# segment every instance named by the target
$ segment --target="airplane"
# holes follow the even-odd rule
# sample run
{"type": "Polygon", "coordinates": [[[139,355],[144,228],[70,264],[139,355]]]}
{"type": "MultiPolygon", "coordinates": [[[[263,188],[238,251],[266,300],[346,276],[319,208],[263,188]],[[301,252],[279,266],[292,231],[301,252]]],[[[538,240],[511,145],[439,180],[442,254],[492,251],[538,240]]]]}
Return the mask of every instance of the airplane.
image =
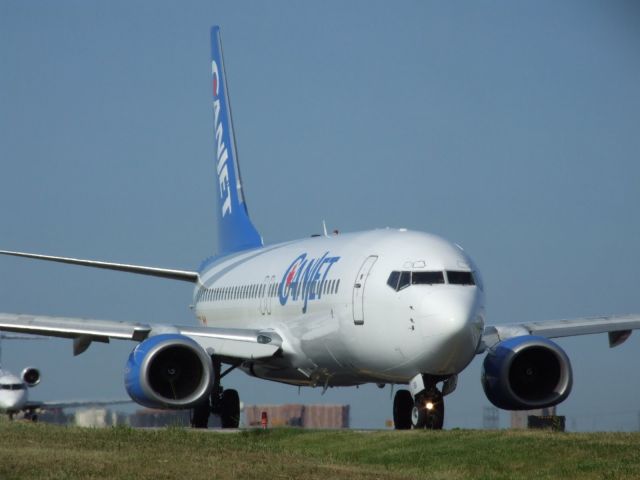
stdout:
{"type": "MultiPolygon", "coordinates": [[[[94,401],[88,400],[77,400],[58,402],[35,401],[29,400],[28,389],[34,387],[41,382],[41,373],[37,368],[31,367],[24,368],[19,377],[3,369],[0,361],[0,413],[6,414],[13,421],[15,414],[24,413],[24,418],[36,422],[38,418],[38,411],[57,408],[72,408],[86,406],[101,406],[128,403],[132,400],[98,400],[94,401]]],[[[25,337],[0,335],[0,341],[5,340],[39,340],[43,338],[35,337],[25,337]]]]}
{"type": "Polygon", "coordinates": [[[9,251],[2,254],[166,278],[194,284],[192,306],[199,325],[187,326],[0,313],[0,330],[72,338],[74,355],[82,354],[93,342],[109,342],[112,338],[137,342],[126,362],[124,380],[127,392],[137,403],[151,408],[191,409],[191,426],[205,429],[210,415],[219,415],[223,428],[238,428],[240,404],[238,391],[222,387],[224,377],[235,368],[257,378],[293,385],[326,388],[368,384],[409,386],[396,391],[392,405],[395,429],[443,429],[445,398],[456,389],[458,376],[478,354],[485,354],[481,379],[486,396],[498,409],[527,410],[553,406],[565,400],[571,392],[573,380],[571,362],[562,348],[551,339],[577,335],[607,333],[611,348],[622,344],[640,324],[640,315],[620,315],[486,326],[485,289],[479,269],[462,247],[434,234],[390,228],[351,233],[329,233],[270,245],[266,244],[249,217],[242,185],[229,102],[219,26],[211,29],[211,77],[216,180],[219,197],[216,216],[219,252],[203,262],[197,270],[182,270],[9,251]]]}

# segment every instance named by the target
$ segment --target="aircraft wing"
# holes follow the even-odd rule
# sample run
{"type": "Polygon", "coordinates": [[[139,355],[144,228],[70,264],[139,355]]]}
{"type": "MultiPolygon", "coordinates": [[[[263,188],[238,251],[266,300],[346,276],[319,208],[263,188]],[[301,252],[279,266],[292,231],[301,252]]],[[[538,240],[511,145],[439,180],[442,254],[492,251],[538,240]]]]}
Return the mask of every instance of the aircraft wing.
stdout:
{"type": "Polygon", "coordinates": [[[62,409],[67,408],[92,407],[112,405],[134,403],[131,399],[119,399],[117,400],[74,400],[55,402],[57,401],[29,401],[24,405],[23,410],[27,411],[39,409],[51,409],[58,408],[62,409]]]}
{"type": "Polygon", "coordinates": [[[549,338],[553,338],[602,333],[608,333],[610,347],[615,347],[623,343],[631,334],[632,330],[640,329],[640,314],[632,314],[630,315],[612,315],[571,319],[534,322],[517,324],[486,326],[477,353],[482,353],[499,342],[512,337],[526,335],[535,335],[549,338]]]}
{"type": "Polygon", "coordinates": [[[125,272],[170,279],[191,282],[198,282],[198,272],[173,269],[109,262],[73,258],[69,257],[54,256],[4,250],[0,250],[0,255],[5,255],[36,259],[68,264],[86,266],[91,267],[125,272]]]}
{"type": "Polygon", "coordinates": [[[210,354],[214,353],[224,358],[240,360],[265,358],[273,356],[281,348],[282,340],[275,332],[252,329],[238,329],[207,327],[194,327],[148,324],[78,318],[0,313],[0,331],[7,331],[73,339],[73,351],[75,356],[83,353],[94,341],[108,343],[111,339],[130,340],[140,342],[151,336],[168,333],[178,333],[189,337],[196,341],[210,354]]]}

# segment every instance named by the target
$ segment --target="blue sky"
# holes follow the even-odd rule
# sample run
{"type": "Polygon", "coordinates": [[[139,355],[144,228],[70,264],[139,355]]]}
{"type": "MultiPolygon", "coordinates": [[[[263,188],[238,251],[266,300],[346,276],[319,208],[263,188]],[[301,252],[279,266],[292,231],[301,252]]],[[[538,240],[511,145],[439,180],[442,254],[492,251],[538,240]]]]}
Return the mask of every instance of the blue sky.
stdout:
{"type": "MultiPolygon", "coordinates": [[[[214,207],[216,199],[209,70],[209,27],[220,24],[246,198],[252,218],[268,244],[319,232],[322,222],[347,232],[391,225],[436,233],[463,245],[479,265],[487,286],[489,324],[563,318],[595,314],[640,312],[640,222],[637,210],[640,200],[640,9],[632,2],[257,2],[35,2],[3,1],[0,6],[0,248],[190,269],[215,250],[214,207]]],[[[10,258],[0,258],[0,311],[184,324],[192,324],[189,284],[10,258]]],[[[574,429],[638,429],[640,336],[634,335],[623,346],[609,351],[605,335],[559,341],[572,360],[575,375],[573,395],[558,408],[574,429]]],[[[3,365],[16,371],[29,364],[41,367],[44,379],[32,394],[36,398],[123,397],[122,370],[132,343],[93,344],[87,353],[73,359],[70,341],[5,344],[3,365]]],[[[240,373],[231,375],[228,385],[238,388],[245,403],[318,402],[351,404],[353,425],[379,428],[392,413],[389,389],[302,390],[248,378],[240,373]]],[[[447,427],[480,427],[483,407],[489,405],[480,386],[480,357],[461,376],[458,390],[447,399],[447,427]]]]}

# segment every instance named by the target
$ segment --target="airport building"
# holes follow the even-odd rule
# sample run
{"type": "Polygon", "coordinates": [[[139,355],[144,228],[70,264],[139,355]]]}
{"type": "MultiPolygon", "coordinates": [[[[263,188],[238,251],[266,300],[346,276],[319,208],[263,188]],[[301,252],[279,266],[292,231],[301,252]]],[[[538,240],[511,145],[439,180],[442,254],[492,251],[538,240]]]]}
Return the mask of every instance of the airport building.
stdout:
{"type": "Polygon", "coordinates": [[[287,426],[307,428],[317,428],[336,429],[349,428],[349,421],[350,405],[315,405],[293,404],[285,404],[283,405],[247,405],[244,409],[244,425],[249,428],[262,426],[263,411],[265,413],[269,427],[276,427],[287,426]]]}

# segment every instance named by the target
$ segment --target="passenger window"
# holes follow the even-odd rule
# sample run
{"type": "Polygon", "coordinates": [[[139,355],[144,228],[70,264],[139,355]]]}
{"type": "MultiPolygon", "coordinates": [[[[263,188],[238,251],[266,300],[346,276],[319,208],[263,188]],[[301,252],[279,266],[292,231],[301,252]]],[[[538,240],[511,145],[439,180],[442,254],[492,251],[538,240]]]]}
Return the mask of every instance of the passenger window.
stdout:
{"type": "Polygon", "coordinates": [[[339,289],[340,280],[339,278],[336,282],[335,288],[335,292],[333,293],[336,293],[336,295],[339,289]]]}

